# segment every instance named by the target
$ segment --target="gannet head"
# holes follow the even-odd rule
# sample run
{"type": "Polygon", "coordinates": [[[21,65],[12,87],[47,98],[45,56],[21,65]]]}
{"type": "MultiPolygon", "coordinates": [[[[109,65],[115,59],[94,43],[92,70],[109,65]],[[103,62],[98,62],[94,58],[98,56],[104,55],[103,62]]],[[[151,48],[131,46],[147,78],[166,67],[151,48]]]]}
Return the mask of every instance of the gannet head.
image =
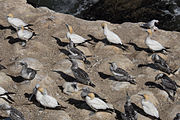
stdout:
{"type": "Polygon", "coordinates": [[[146,94],[137,94],[143,97],[143,99],[148,100],[149,98],[150,97],[146,94]]]}
{"type": "Polygon", "coordinates": [[[152,35],[152,30],[151,29],[147,29],[146,32],[150,35],[152,35]]]}
{"type": "Polygon", "coordinates": [[[88,96],[92,99],[96,98],[95,97],[94,93],[89,93],[88,96]]]}
{"type": "Polygon", "coordinates": [[[152,20],[154,24],[155,23],[159,23],[159,20],[152,20]]]}
{"type": "Polygon", "coordinates": [[[101,25],[103,29],[106,27],[107,27],[107,23],[103,22],[101,25]]]}
{"type": "Polygon", "coordinates": [[[160,73],[156,75],[155,80],[156,81],[162,78],[165,74],[164,73],[160,73]]]}
{"type": "Polygon", "coordinates": [[[114,69],[118,68],[117,67],[116,63],[114,62],[109,62],[109,63],[113,68],[114,69]]]}
{"type": "Polygon", "coordinates": [[[12,18],[13,18],[13,13],[12,15],[11,13],[6,16],[12,18]]]}
{"type": "Polygon", "coordinates": [[[160,59],[159,56],[160,55],[158,55],[155,53],[154,53],[151,58],[153,61],[159,60],[160,59]]]}
{"type": "Polygon", "coordinates": [[[72,26],[71,26],[67,24],[65,24],[68,29],[68,30],[71,35],[73,31],[72,26]]]}

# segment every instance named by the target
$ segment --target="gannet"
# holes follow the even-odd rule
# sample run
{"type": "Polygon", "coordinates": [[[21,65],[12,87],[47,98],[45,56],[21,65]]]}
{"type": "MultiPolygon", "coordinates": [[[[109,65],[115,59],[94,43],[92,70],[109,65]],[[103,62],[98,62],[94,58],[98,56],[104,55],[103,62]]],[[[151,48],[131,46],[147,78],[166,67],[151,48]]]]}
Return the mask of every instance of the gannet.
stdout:
{"type": "Polygon", "coordinates": [[[88,106],[92,108],[95,112],[102,110],[104,111],[113,112],[114,110],[113,106],[112,106],[108,104],[102,100],[98,98],[95,97],[94,93],[89,93],[85,98],[85,100],[88,106]]]}
{"type": "Polygon", "coordinates": [[[22,40],[29,41],[32,37],[36,35],[35,32],[30,32],[32,31],[25,30],[23,26],[19,27],[18,28],[18,33],[17,31],[18,38],[22,40]]]}
{"type": "Polygon", "coordinates": [[[78,64],[75,59],[70,59],[70,60],[72,63],[71,69],[73,73],[73,74],[77,81],[83,84],[93,86],[91,87],[95,87],[95,86],[91,81],[88,74],[82,69],[78,67],[78,64]]]}
{"type": "Polygon", "coordinates": [[[30,80],[34,79],[37,73],[37,71],[31,68],[28,68],[28,66],[26,62],[20,62],[20,65],[22,65],[21,76],[22,77],[26,80],[30,80]]]}
{"type": "Polygon", "coordinates": [[[157,30],[158,29],[155,25],[155,23],[159,23],[159,20],[153,20],[149,21],[149,22],[142,25],[142,27],[143,27],[153,30],[157,30]]]}
{"type": "Polygon", "coordinates": [[[68,30],[67,34],[66,35],[66,36],[68,39],[69,40],[76,44],[84,43],[87,39],[83,38],[83,37],[74,33],[73,32],[72,26],[68,25],[67,23],[66,26],[68,30]]]}
{"type": "Polygon", "coordinates": [[[156,81],[160,79],[161,81],[161,83],[162,87],[167,91],[165,92],[173,93],[173,98],[176,93],[177,88],[180,87],[177,83],[170,78],[165,74],[164,73],[160,73],[156,75],[155,80],[156,81]]]}
{"type": "Polygon", "coordinates": [[[126,102],[124,106],[125,111],[125,115],[127,119],[128,120],[137,120],[138,115],[136,111],[134,109],[131,103],[130,97],[127,92],[126,102]]]}
{"type": "Polygon", "coordinates": [[[131,83],[132,84],[136,84],[136,80],[135,82],[134,76],[133,78],[132,76],[127,73],[129,72],[127,72],[121,68],[118,68],[118,67],[115,62],[110,63],[112,62],[108,63],[112,66],[110,66],[110,71],[111,71],[115,79],[119,81],[126,81],[131,83]]]}
{"type": "Polygon", "coordinates": [[[6,91],[4,88],[0,87],[0,98],[4,98],[5,99],[9,102],[12,101],[10,102],[14,102],[14,100],[8,95],[10,94],[14,94],[16,93],[6,91]],[[10,100],[11,101],[9,101],[9,100],[10,100]]]}
{"type": "Polygon", "coordinates": [[[17,30],[18,30],[18,28],[23,26],[24,27],[27,29],[29,28],[27,27],[31,25],[26,23],[25,22],[18,18],[14,18],[13,16],[14,15],[10,13],[10,14],[7,15],[7,19],[9,24],[17,30]]]}
{"type": "Polygon", "coordinates": [[[172,73],[173,73],[173,72],[168,65],[164,59],[157,54],[153,54],[152,57],[152,61],[153,61],[155,66],[160,70],[169,74],[172,73]]]}
{"type": "Polygon", "coordinates": [[[50,96],[47,94],[47,90],[44,88],[40,87],[40,86],[38,83],[33,90],[33,92],[29,99],[30,101],[33,95],[36,95],[36,99],[40,104],[46,108],[60,108],[58,107],[62,108],[66,108],[62,106],[58,103],[58,102],[54,97],[50,96]]]}
{"type": "Polygon", "coordinates": [[[5,110],[9,116],[11,120],[25,120],[24,116],[21,112],[7,104],[1,104],[0,106],[0,110],[5,110]]]}
{"type": "Polygon", "coordinates": [[[106,38],[109,42],[110,43],[117,44],[121,45],[122,49],[125,49],[123,50],[127,49],[127,46],[123,45],[123,44],[119,36],[113,32],[108,29],[107,25],[108,24],[104,22],[104,23],[101,24],[102,27],[104,31],[104,36],[105,34],[106,38]]]}
{"type": "Polygon", "coordinates": [[[180,113],[177,113],[175,118],[172,120],[180,120],[180,113]]]}
{"type": "Polygon", "coordinates": [[[159,119],[159,113],[157,109],[154,105],[154,104],[149,101],[149,96],[146,94],[141,95],[143,94],[138,94],[143,97],[141,102],[143,107],[144,112],[147,114],[152,116],[153,117],[157,117],[155,118],[159,119]]]}
{"type": "Polygon", "coordinates": [[[89,64],[90,62],[86,59],[86,55],[80,50],[78,48],[74,47],[74,45],[73,41],[70,41],[70,42],[67,47],[69,52],[71,53],[70,57],[75,59],[79,59],[84,61],[84,63],[89,64]]]}
{"type": "Polygon", "coordinates": [[[68,95],[72,95],[70,94],[75,93],[79,91],[81,89],[77,86],[79,85],[75,82],[65,82],[62,87],[63,87],[63,92],[68,95]]]}
{"type": "Polygon", "coordinates": [[[156,41],[151,39],[150,36],[152,35],[152,31],[153,30],[149,29],[145,31],[149,32],[148,33],[148,35],[145,40],[145,43],[148,48],[154,52],[159,51],[167,52],[165,51],[167,51],[165,47],[163,47],[160,43],[156,41]]]}

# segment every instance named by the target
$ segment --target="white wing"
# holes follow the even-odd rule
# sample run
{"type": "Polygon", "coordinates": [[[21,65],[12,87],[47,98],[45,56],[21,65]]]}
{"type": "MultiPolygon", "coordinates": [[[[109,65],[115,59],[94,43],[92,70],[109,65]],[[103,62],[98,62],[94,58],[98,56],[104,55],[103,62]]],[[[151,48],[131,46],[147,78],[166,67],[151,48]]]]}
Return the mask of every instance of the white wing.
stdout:
{"type": "Polygon", "coordinates": [[[71,40],[72,41],[74,42],[72,43],[80,43],[85,42],[86,39],[79,35],[75,34],[70,34],[70,36],[69,36],[71,40]]]}
{"type": "Polygon", "coordinates": [[[9,23],[10,21],[10,25],[11,24],[14,26],[19,27],[23,26],[27,26],[29,24],[24,23],[21,19],[17,18],[10,18],[9,23]]]}
{"type": "Polygon", "coordinates": [[[6,90],[4,88],[0,87],[0,94],[2,94],[6,93],[6,90]]]}
{"type": "Polygon", "coordinates": [[[58,102],[57,101],[55,98],[48,95],[44,95],[40,101],[41,105],[52,108],[54,108],[58,106],[58,102]]]}
{"type": "Polygon", "coordinates": [[[119,36],[113,32],[109,30],[107,30],[107,32],[105,34],[108,41],[112,43],[118,44],[122,44],[121,40],[119,36]]]}
{"type": "Polygon", "coordinates": [[[146,43],[149,48],[156,51],[160,50],[165,49],[160,43],[154,40],[147,40],[147,42],[146,43]]]}
{"type": "Polygon", "coordinates": [[[143,108],[146,113],[152,116],[154,116],[158,118],[159,118],[159,114],[156,108],[151,102],[147,101],[143,102],[145,103],[141,103],[143,104],[143,108]]]}

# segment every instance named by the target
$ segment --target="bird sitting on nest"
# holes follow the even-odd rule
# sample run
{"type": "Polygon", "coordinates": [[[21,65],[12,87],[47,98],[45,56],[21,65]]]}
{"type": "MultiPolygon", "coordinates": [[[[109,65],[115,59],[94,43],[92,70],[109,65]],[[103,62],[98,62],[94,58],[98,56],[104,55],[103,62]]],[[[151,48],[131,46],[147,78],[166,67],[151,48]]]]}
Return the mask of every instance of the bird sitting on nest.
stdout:
{"type": "Polygon", "coordinates": [[[63,87],[63,91],[65,94],[70,95],[73,93],[77,93],[80,89],[78,86],[78,83],[76,82],[65,82],[62,87],[63,87]]]}

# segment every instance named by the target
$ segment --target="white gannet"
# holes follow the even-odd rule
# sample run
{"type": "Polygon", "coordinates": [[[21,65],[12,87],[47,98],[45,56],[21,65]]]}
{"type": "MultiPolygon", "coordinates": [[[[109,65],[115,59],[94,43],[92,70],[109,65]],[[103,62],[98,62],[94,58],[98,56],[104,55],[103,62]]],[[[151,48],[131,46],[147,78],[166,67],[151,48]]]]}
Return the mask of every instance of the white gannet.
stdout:
{"type": "Polygon", "coordinates": [[[24,27],[27,29],[28,29],[28,27],[30,24],[25,23],[25,22],[18,18],[14,18],[13,16],[14,15],[10,13],[10,14],[7,15],[7,19],[9,24],[17,30],[18,30],[18,28],[23,26],[24,27]]]}
{"type": "Polygon", "coordinates": [[[136,82],[134,78],[134,76],[133,78],[130,74],[129,76],[129,73],[124,70],[123,69],[118,67],[115,62],[110,63],[112,62],[110,62],[108,63],[112,66],[110,66],[110,70],[112,73],[115,79],[119,81],[126,81],[131,83],[132,84],[136,84],[136,82]]]}
{"type": "Polygon", "coordinates": [[[69,57],[75,59],[79,59],[83,61],[84,63],[89,64],[91,63],[86,59],[86,56],[82,51],[75,47],[73,41],[69,41],[71,42],[67,45],[68,51],[72,54],[70,55],[69,56],[69,57]]]}
{"type": "Polygon", "coordinates": [[[58,102],[54,97],[50,96],[47,94],[47,90],[44,88],[40,87],[40,86],[38,83],[33,90],[33,92],[29,99],[30,101],[33,95],[35,95],[36,96],[36,100],[43,106],[46,108],[59,108],[57,107],[62,108],[66,108],[62,106],[58,103],[58,102]]]}
{"type": "Polygon", "coordinates": [[[19,27],[18,26],[18,30],[17,34],[19,39],[23,40],[28,41],[34,36],[36,36],[35,32],[30,32],[32,31],[25,30],[23,26],[19,27]]]}
{"type": "Polygon", "coordinates": [[[95,97],[94,93],[89,93],[85,98],[85,100],[89,107],[91,107],[95,112],[96,110],[96,112],[101,110],[111,112],[115,111],[114,110],[114,109],[112,105],[108,104],[102,100],[96,97],[95,97]]]}
{"type": "Polygon", "coordinates": [[[165,51],[167,51],[165,47],[164,47],[158,42],[154,40],[153,40],[150,38],[152,34],[152,30],[150,29],[146,30],[147,33],[148,31],[148,35],[145,40],[145,43],[148,48],[154,52],[159,51],[167,52],[165,51]]]}
{"type": "Polygon", "coordinates": [[[164,73],[160,73],[156,75],[155,80],[156,81],[160,79],[161,81],[161,83],[162,87],[167,91],[165,92],[169,92],[167,93],[171,95],[170,93],[174,94],[172,95],[173,97],[172,101],[173,99],[174,101],[174,97],[176,93],[178,87],[180,87],[177,83],[170,78],[165,74],[164,73]]]}
{"type": "Polygon", "coordinates": [[[88,74],[82,69],[78,67],[78,64],[76,60],[74,59],[70,59],[70,60],[72,63],[71,69],[76,80],[81,83],[87,85],[91,85],[89,86],[95,87],[95,86],[91,81],[88,74]]]}
{"type": "Polygon", "coordinates": [[[14,94],[16,93],[6,91],[4,88],[0,87],[0,98],[4,98],[5,99],[9,102],[12,101],[10,102],[14,102],[14,100],[8,95],[10,94],[14,94]],[[9,100],[10,100],[11,101],[9,101],[9,100]]]}
{"type": "Polygon", "coordinates": [[[104,36],[105,34],[106,38],[109,42],[110,43],[116,44],[119,45],[117,44],[121,45],[121,48],[125,50],[126,48],[127,50],[127,46],[123,45],[123,44],[119,36],[113,32],[108,29],[107,25],[108,24],[104,22],[104,23],[101,24],[102,27],[104,31],[104,36]]]}
{"type": "Polygon", "coordinates": [[[153,30],[153,31],[158,29],[155,25],[155,23],[159,23],[159,20],[153,20],[149,21],[149,22],[142,25],[142,27],[146,27],[145,28],[153,30]]]}
{"type": "Polygon", "coordinates": [[[26,80],[30,80],[34,79],[37,73],[37,71],[31,68],[28,68],[28,66],[26,62],[20,62],[20,65],[22,65],[21,76],[22,77],[26,80]]]}
{"type": "Polygon", "coordinates": [[[149,99],[149,96],[146,94],[141,95],[143,94],[138,94],[143,97],[141,102],[143,107],[144,112],[147,114],[152,116],[153,117],[157,117],[155,118],[159,119],[159,113],[157,109],[154,105],[155,104],[151,103],[148,99],[149,99]]]}
{"type": "Polygon", "coordinates": [[[63,92],[68,95],[72,95],[70,94],[75,93],[79,91],[81,89],[78,87],[78,83],[76,82],[65,82],[62,87],[63,87],[63,92]]]}
{"type": "Polygon", "coordinates": [[[7,104],[1,104],[0,106],[0,110],[5,110],[9,116],[11,120],[25,120],[24,116],[21,112],[16,109],[12,107],[7,104]]]}
{"type": "Polygon", "coordinates": [[[169,74],[172,73],[173,75],[173,72],[168,65],[164,59],[157,54],[154,53],[152,56],[152,60],[154,63],[154,64],[156,67],[158,69],[169,74]]]}
{"type": "Polygon", "coordinates": [[[177,113],[175,118],[172,120],[180,120],[180,113],[177,113]]]}
{"type": "Polygon", "coordinates": [[[128,91],[126,94],[127,94],[126,98],[126,102],[124,106],[125,112],[125,116],[123,116],[127,118],[127,120],[137,120],[138,116],[137,112],[135,111],[132,104],[131,103],[130,96],[128,95],[128,91]]]}
{"type": "Polygon", "coordinates": [[[69,40],[76,44],[84,43],[87,39],[86,39],[79,35],[74,33],[73,32],[72,26],[68,25],[67,23],[66,26],[68,28],[68,32],[67,32],[66,36],[68,39],[69,40]]]}

